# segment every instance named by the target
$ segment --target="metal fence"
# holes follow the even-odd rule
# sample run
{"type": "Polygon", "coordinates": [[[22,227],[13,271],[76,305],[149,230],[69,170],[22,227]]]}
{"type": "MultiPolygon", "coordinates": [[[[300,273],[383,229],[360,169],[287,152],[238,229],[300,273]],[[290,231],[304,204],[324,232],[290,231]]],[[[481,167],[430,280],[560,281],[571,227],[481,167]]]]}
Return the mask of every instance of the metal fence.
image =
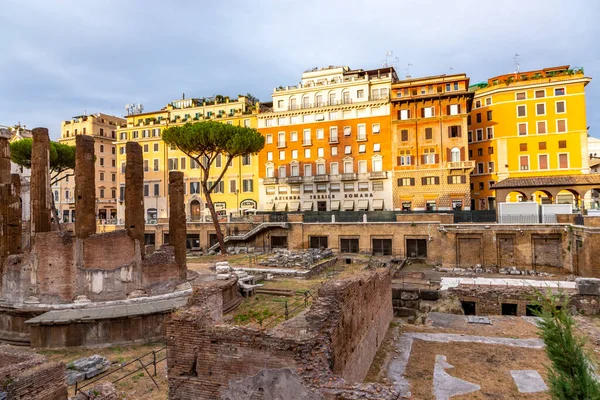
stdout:
{"type": "Polygon", "coordinates": [[[315,211],[311,212],[304,212],[304,222],[309,223],[328,223],[332,222],[334,216],[336,222],[363,222],[365,217],[368,222],[395,222],[397,212],[391,211],[315,211]]]}
{"type": "Polygon", "coordinates": [[[496,210],[454,210],[454,223],[496,223],[496,210]]]}
{"type": "Polygon", "coordinates": [[[538,213],[534,214],[524,214],[504,215],[500,214],[498,223],[519,224],[535,224],[539,223],[540,219],[538,213]]]}

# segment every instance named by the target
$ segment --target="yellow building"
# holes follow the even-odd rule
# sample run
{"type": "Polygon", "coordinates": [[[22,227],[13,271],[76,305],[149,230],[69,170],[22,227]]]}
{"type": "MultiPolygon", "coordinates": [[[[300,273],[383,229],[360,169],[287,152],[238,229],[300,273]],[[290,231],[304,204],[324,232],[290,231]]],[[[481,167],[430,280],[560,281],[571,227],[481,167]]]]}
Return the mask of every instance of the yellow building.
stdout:
{"type": "MultiPolygon", "coordinates": [[[[127,125],[117,131],[117,158],[119,194],[119,221],[124,221],[124,194],[126,159],[125,145],[128,140],[138,142],[142,147],[144,162],[144,179],[145,215],[148,223],[155,223],[159,220],[168,218],[168,172],[174,170],[184,172],[186,211],[189,221],[198,221],[208,214],[200,188],[201,170],[196,162],[174,147],[166,146],[161,137],[162,131],[167,127],[208,120],[213,120],[235,125],[256,128],[256,113],[259,103],[251,97],[239,96],[235,101],[221,95],[208,99],[198,99],[194,98],[175,100],[159,111],[133,114],[126,116],[127,125]]],[[[234,160],[212,197],[219,214],[223,216],[249,209],[257,209],[258,189],[257,185],[258,169],[257,156],[248,156],[234,160]]],[[[216,180],[225,166],[226,160],[217,158],[209,180],[216,180]]]]}
{"type": "MultiPolygon", "coordinates": [[[[116,221],[117,215],[117,175],[116,152],[114,144],[117,129],[125,124],[125,120],[119,117],[98,113],[97,114],[77,116],[62,122],[61,127],[61,136],[58,142],[69,145],[75,146],[75,136],[80,135],[91,135],[95,141],[95,151],[96,161],[95,166],[96,198],[96,213],[99,224],[116,221]]],[[[76,214],[75,207],[75,181],[74,176],[68,176],[52,186],[54,199],[61,222],[74,222],[76,214]]],[[[74,171],[68,171],[63,174],[71,175],[74,171]]]]}
{"type": "Polygon", "coordinates": [[[555,202],[574,201],[570,193],[553,196],[541,189],[533,195],[533,199],[524,198],[515,192],[504,198],[496,200],[495,192],[491,187],[497,182],[511,178],[588,174],[589,170],[587,151],[587,132],[584,88],[592,79],[583,75],[583,69],[571,69],[568,65],[535,71],[518,72],[491,78],[488,82],[471,87],[475,92],[468,123],[469,159],[476,161],[471,178],[472,209],[480,210],[495,209],[497,202],[532,200],[540,202],[555,202]]]}

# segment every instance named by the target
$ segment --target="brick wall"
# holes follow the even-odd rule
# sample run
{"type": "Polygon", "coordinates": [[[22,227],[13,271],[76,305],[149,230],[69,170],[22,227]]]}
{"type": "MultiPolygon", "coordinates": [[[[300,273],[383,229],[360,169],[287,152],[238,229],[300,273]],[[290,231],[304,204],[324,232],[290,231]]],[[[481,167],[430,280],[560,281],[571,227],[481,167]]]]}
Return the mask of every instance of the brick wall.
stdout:
{"type": "Polygon", "coordinates": [[[67,389],[65,377],[65,367],[64,363],[54,362],[50,362],[43,356],[9,346],[0,346],[0,390],[5,392],[7,400],[16,400],[20,399],[37,400],[67,400],[67,389]]]}
{"type": "MultiPolygon", "coordinates": [[[[229,326],[221,324],[218,309],[222,304],[222,297],[216,287],[197,288],[189,308],[176,312],[167,324],[167,344],[169,387],[170,400],[212,399],[219,398],[230,383],[257,374],[266,369],[290,369],[301,377],[305,385],[320,390],[322,386],[329,385],[329,396],[360,388],[348,389],[344,380],[362,382],[392,318],[390,271],[386,269],[378,269],[344,280],[330,282],[320,289],[318,299],[307,312],[272,329],[265,331],[250,327],[229,326]]],[[[365,398],[389,398],[378,394],[379,397],[360,397],[365,398]]]]}

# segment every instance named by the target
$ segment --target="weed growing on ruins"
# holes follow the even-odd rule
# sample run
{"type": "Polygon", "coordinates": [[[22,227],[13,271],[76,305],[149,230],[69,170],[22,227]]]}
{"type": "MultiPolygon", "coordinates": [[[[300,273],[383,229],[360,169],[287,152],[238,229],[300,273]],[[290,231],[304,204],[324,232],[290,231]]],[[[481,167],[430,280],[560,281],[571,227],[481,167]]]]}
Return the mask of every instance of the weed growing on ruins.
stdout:
{"type": "Polygon", "coordinates": [[[250,310],[243,314],[238,314],[234,317],[234,321],[239,324],[244,323],[250,322],[254,321],[260,323],[265,319],[273,315],[273,312],[266,308],[261,311],[250,310]]]}
{"type": "Polygon", "coordinates": [[[574,328],[574,321],[568,310],[568,297],[562,294],[554,295],[550,293],[546,294],[537,291],[537,304],[539,308],[533,312],[542,319],[538,325],[540,329],[539,334],[546,346],[546,353],[551,362],[548,368],[548,378],[550,393],[553,399],[562,400],[589,400],[600,399],[600,385],[594,374],[594,366],[584,350],[585,338],[575,336],[573,332],[574,328]]]}

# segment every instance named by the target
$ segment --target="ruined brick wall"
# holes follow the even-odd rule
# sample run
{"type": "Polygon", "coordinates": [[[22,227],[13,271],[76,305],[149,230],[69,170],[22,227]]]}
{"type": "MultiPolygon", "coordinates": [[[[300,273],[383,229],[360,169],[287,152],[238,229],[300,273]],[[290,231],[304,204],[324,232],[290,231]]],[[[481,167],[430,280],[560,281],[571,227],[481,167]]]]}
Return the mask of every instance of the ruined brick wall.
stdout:
{"type": "Polygon", "coordinates": [[[324,317],[331,325],[331,344],[333,373],[349,382],[362,382],[366,375],[376,352],[383,340],[393,316],[391,289],[391,272],[385,268],[336,282],[327,283],[319,292],[319,297],[316,304],[307,317],[309,323],[320,323],[316,320],[324,317]],[[323,316],[323,312],[329,312],[327,316],[323,316]]]}
{"type": "Polygon", "coordinates": [[[64,363],[54,362],[49,362],[45,357],[8,346],[0,346],[0,382],[0,391],[5,391],[7,400],[16,400],[20,399],[37,400],[67,400],[67,388],[65,378],[65,367],[64,363]]]}
{"type": "MultiPolygon", "coordinates": [[[[61,303],[70,302],[74,299],[76,291],[76,271],[74,259],[74,239],[70,233],[60,232],[38,232],[33,247],[28,255],[30,262],[30,267],[22,266],[26,269],[31,268],[31,291],[28,295],[37,296],[41,302],[48,303],[56,302],[61,303]]],[[[24,279],[28,278],[24,270],[24,279]]]]}
{"type": "MultiPolygon", "coordinates": [[[[329,385],[329,398],[346,398],[335,396],[346,391],[344,380],[362,382],[392,318],[391,289],[391,275],[389,270],[381,269],[364,273],[356,277],[329,283],[320,290],[318,300],[309,310],[269,331],[221,324],[218,308],[223,306],[219,288],[211,287],[204,289],[198,288],[193,297],[192,304],[189,308],[175,313],[167,325],[167,337],[169,396],[170,400],[218,399],[233,382],[255,375],[267,369],[289,369],[300,376],[306,385],[318,391],[329,385]],[[335,380],[337,387],[331,387],[335,380]]],[[[374,395],[373,399],[389,397],[374,395]]]]}

